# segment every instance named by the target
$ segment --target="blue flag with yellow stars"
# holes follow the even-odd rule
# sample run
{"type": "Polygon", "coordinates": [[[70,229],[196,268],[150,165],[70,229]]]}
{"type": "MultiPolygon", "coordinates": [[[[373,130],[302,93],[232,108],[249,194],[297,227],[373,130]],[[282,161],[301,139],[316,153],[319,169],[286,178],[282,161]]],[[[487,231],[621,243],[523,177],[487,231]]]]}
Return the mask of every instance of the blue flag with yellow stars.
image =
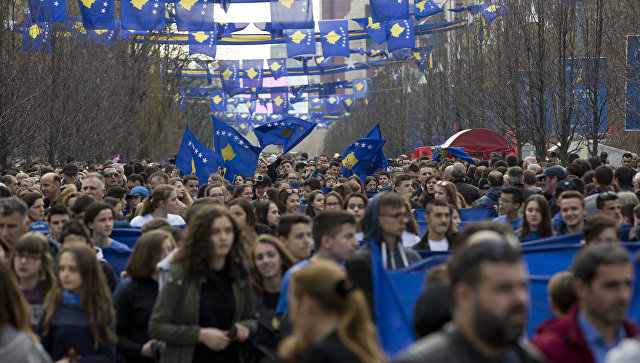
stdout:
{"type": "Polygon", "coordinates": [[[318,22],[322,49],[324,57],[333,56],[342,56],[349,57],[350,55],[348,24],[348,20],[329,20],[318,22]]]}
{"type": "Polygon", "coordinates": [[[414,48],[412,52],[417,66],[423,71],[427,69],[433,69],[433,45],[429,45],[424,47],[414,48]]]}
{"type": "Polygon", "coordinates": [[[121,12],[122,28],[129,30],[145,30],[164,31],[166,28],[166,19],[165,15],[166,11],[166,5],[164,1],[158,0],[121,0],[121,12]]]}
{"type": "Polygon", "coordinates": [[[333,111],[337,110],[342,109],[342,104],[338,95],[333,95],[326,98],[324,104],[327,110],[329,111],[333,111]]]}
{"type": "Polygon", "coordinates": [[[297,145],[313,131],[315,124],[296,117],[287,117],[278,122],[269,123],[255,128],[254,132],[262,148],[266,147],[268,145],[284,145],[283,152],[287,153],[297,145]]]}
{"type": "Polygon", "coordinates": [[[114,0],[78,0],[83,22],[85,29],[115,29],[115,7],[114,0]]]}
{"type": "Polygon", "coordinates": [[[251,120],[251,115],[247,113],[240,113],[237,118],[238,128],[238,130],[241,134],[246,136],[249,132],[251,128],[250,122],[251,120]]]}
{"type": "Polygon", "coordinates": [[[221,37],[228,37],[232,36],[232,33],[243,30],[250,24],[248,23],[217,23],[218,25],[218,31],[221,37]]]}
{"type": "Polygon", "coordinates": [[[391,20],[387,22],[387,48],[390,53],[398,49],[407,48],[415,48],[415,38],[412,18],[406,18],[408,19],[391,20]]]}
{"type": "MultiPolygon", "coordinates": [[[[381,147],[377,154],[375,159],[370,163],[373,164],[373,168],[378,168],[370,173],[373,174],[381,168],[385,169],[386,171],[390,171],[387,159],[382,148],[381,147]]],[[[365,136],[365,138],[382,139],[381,132],[379,124],[375,125],[365,136]]]]}
{"type": "Polygon", "coordinates": [[[487,36],[488,30],[488,25],[495,20],[498,16],[502,15],[504,10],[506,6],[504,3],[492,3],[490,4],[483,4],[480,8],[481,19],[482,25],[479,32],[479,36],[478,36],[480,40],[485,40],[487,36]]]}
{"type": "Polygon", "coordinates": [[[268,115],[264,113],[254,113],[252,117],[254,125],[262,125],[267,123],[268,121],[268,115]]]}
{"type": "Polygon", "coordinates": [[[262,87],[263,79],[263,60],[262,59],[258,60],[242,60],[243,76],[243,87],[247,88],[254,87],[262,87]]]}
{"type": "Polygon", "coordinates": [[[351,111],[352,108],[355,104],[355,99],[353,96],[349,95],[342,95],[341,97],[340,95],[341,102],[344,107],[346,111],[351,111]]]}
{"type": "Polygon", "coordinates": [[[51,38],[49,25],[45,23],[39,23],[32,20],[28,13],[24,15],[24,28],[22,31],[22,42],[21,51],[43,51],[49,53],[51,52],[51,38]]]}
{"type": "Polygon", "coordinates": [[[208,179],[209,175],[216,173],[219,165],[218,155],[212,150],[200,143],[187,125],[184,133],[179,151],[177,155],[175,166],[185,175],[197,175],[200,185],[206,184],[208,179]]]}
{"type": "Polygon", "coordinates": [[[367,33],[367,35],[373,39],[377,44],[382,44],[386,39],[387,35],[386,26],[386,22],[375,21],[370,17],[366,18],[354,18],[353,20],[357,22],[367,33]]]}
{"type": "Polygon", "coordinates": [[[66,23],[67,19],[67,0],[29,0],[29,5],[30,13],[34,22],[61,22],[66,23]]]}
{"type": "Polygon", "coordinates": [[[323,107],[324,105],[324,98],[319,98],[321,97],[314,96],[309,99],[310,105],[312,107],[323,107]]]}
{"type": "Polygon", "coordinates": [[[211,112],[220,111],[226,111],[227,109],[227,98],[226,94],[222,91],[216,91],[211,93],[211,101],[210,106],[211,112]]]}
{"type": "Polygon", "coordinates": [[[219,70],[222,81],[222,84],[225,89],[232,89],[240,87],[239,76],[239,60],[219,60],[219,70]]]}
{"type": "Polygon", "coordinates": [[[313,28],[315,24],[314,24],[312,0],[270,0],[271,16],[271,27],[274,29],[306,29],[313,28]]]}
{"type": "Polygon", "coordinates": [[[272,93],[272,98],[273,114],[287,114],[289,110],[290,106],[288,97],[288,93],[272,93]]]}
{"type": "Polygon", "coordinates": [[[413,12],[412,12],[415,19],[421,19],[443,12],[443,9],[438,6],[434,1],[430,0],[422,0],[420,1],[416,0],[414,4],[413,12]]]}
{"type": "Polygon", "coordinates": [[[354,175],[358,175],[363,180],[383,166],[378,167],[372,162],[374,162],[378,153],[382,148],[386,140],[371,138],[361,138],[353,143],[344,151],[342,159],[343,176],[348,178],[350,172],[354,175]],[[350,168],[347,168],[348,164],[350,164],[350,168]]]}
{"type": "Polygon", "coordinates": [[[286,60],[285,58],[280,58],[278,59],[268,59],[267,61],[268,67],[271,72],[271,76],[276,80],[281,77],[287,75],[286,60]]]}
{"type": "Polygon", "coordinates": [[[408,0],[370,0],[371,12],[371,16],[374,21],[387,21],[391,20],[404,19],[409,17],[409,7],[408,0]]]}
{"type": "Polygon", "coordinates": [[[353,90],[353,94],[356,99],[359,99],[368,97],[368,79],[366,78],[362,78],[358,79],[354,79],[352,80],[353,90]]]}
{"type": "Polygon", "coordinates": [[[211,31],[215,30],[214,13],[214,0],[176,0],[175,5],[175,14],[177,27],[179,31],[211,31]]]}
{"type": "Polygon", "coordinates": [[[292,58],[295,56],[305,54],[316,54],[316,46],[315,33],[313,29],[285,29],[285,33],[287,53],[287,58],[292,58]]]}
{"type": "Polygon", "coordinates": [[[314,57],[316,64],[322,73],[330,64],[334,57],[332,56],[327,57],[323,56],[318,56],[314,57]]]}
{"type": "Polygon", "coordinates": [[[221,164],[225,169],[224,178],[232,182],[235,175],[241,174],[246,177],[252,176],[256,170],[261,148],[254,146],[232,127],[217,118],[212,116],[214,132],[214,137],[215,149],[219,156],[221,164]]]}

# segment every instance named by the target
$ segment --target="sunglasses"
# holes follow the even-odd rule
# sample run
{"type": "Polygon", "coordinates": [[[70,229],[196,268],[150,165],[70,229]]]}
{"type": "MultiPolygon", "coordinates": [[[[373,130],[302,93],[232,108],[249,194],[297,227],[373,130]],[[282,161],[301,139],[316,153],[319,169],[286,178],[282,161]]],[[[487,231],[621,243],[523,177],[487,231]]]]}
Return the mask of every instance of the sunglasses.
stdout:
{"type": "Polygon", "coordinates": [[[110,173],[104,174],[105,179],[106,178],[117,177],[118,175],[118,173],[116,172],[114,173],[110,173]]]}

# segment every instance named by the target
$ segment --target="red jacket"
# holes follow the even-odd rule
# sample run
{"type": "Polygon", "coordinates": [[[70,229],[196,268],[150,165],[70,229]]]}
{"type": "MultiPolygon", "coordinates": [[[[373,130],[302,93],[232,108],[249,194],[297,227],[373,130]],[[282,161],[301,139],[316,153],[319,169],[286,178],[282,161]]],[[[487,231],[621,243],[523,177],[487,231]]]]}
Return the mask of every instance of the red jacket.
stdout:
{"type": "MultiPolygon", "coordinates": [[[[588,345],[583,336],[578,323],[578,308],[577,305],[568,311],[566,315],[558,319],[553,319],[544,323],[538,328],[537,333],[530,342],[541,351],[550,362],[565,363],[583,362],[588,363],[595,363],[594,359],[588,345]]],[[[640,333],[635,326],[631,322],[623,321],[623,326],[628,337],[634,337],[640,333]]]]}

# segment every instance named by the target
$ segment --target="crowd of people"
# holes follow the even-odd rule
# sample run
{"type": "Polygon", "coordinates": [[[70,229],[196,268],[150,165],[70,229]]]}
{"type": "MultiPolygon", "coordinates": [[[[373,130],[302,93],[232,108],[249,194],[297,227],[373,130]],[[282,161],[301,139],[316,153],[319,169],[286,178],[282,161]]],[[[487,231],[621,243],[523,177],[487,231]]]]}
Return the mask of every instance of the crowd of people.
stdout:
{"type": "Polygon", "coordinates": [[[419,340],[394,359],[398,362],[448,361],[453,362],[632,362],[640,357],[639,331],[626,315],[633,295],[635,258],[620,243],[640,239],[640,177],[637,154],[625,154],[619,167],[610,164],[605,154],[585,160],[574,154],[561,162],[553,152],[548,160],[497,156],[471,164],[461,161],[400,158],[389,161],[390,168],[368,176],[344,175],[340,158],[323,155],[310,158],[304,153],[261,156],[255,175],[235,175],[231,181],[216,173],[201,181],[194,175],[183,175],[171,162],[163,165],[146,160],[85,164],[70,158],[61,168],[42,163],[17,165],[4,169],[0,178],[0,362],[385,362],[391,359],[382,350],[376,330],[371,260],[374,248],[379,248],[384,269],[399,270],[420,261],[425,251],[452,251],[450,260],[429,270],[425,289],[415,306],[414,329],[419,340]],[[556,316],[540,325],[533,337],[524,336],[530,302],[527,271],[520,248],[522,242],[581,232],[583,247],[568,270],[557,273],[549,284],[550,306],[556,316]],[[469,220],[468,211],[482,211],[485,220],[469,220]]]}

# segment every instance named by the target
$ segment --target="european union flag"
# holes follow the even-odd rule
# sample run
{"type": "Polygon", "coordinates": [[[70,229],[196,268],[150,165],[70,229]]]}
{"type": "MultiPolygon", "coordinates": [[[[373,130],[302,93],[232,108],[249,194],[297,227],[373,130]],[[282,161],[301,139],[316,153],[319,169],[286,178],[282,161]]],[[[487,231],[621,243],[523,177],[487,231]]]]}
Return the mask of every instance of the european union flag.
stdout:
{"type": "Polygon", "coordinates": [[[359,176],[363,180],[368,176],[374,174],[370,171],[375,168],[374,162],[379,151],[387,140],[368,138],[362,138],[353,143],[344,151],[342,160],[343,170],[343,177],[349,177],[349,172],[346,166],[347,160],[351,165],[351,173],[359,176]]]}
{"type": "Polygon", "coordinates": [[[433,58],[432,53],[433,49],[433,45],[429,45],[427,46],[413,49],[413,54],[416,63],[419,68],[423,71],[426,69],[433,69],[433,58]]]}
{"type": "Polygon", "coordinates": [[[84,26],[87,29],[115,29],[115,9],[114,0],[78,0],[84,26]]]}
{"type": "Polygon", "coordinates": [[[287,153],[292,149],[311,133],[316,125],[314,123],[308,122],[296,117],[288,117],[278,122],[270,123],[258,127],[253,130],[262,148],[266,147],[268,145],[284,145],[283,153],[287,153]]]}
{"type": "Polygon", "coordinates": [[[404,19],[409,17],[409,7],[408,0],[370,0],[371,10],[371,16],[374,21],[387,21],[391,20],[404,19]]]}
{"type": "Polygon", "coordinates": [[[346,111],[351,111],[351,109],[355,104],[355,100],[353,96],[347,95],[341,95],[340,98],[341,102],[344,107],[346,111]]]}
{"type": "Polygon", "coordinates": [[[241,134],[246,136],[249,132],[251,128],[250,126],[251,115],[247,113],[240,113],[237,118],[238,126],[238,130],[241,134]]]}
{"type": "Polygon", "coordinates": [[[407,48],[415,48],[415,41],[413,23],[412,17],[407,19],[391,20],[387,22],[387,47],[388,51],[392,52],[398,49],[407,48]]]}
{"type": "Polygon", "coordinates": [[[342,109],[342,104],[340,100],[339,96],[334,95],[325,99],[324,105],[328,111],[333,111],[342,109]]]}
{"type": "Polygon", "coordinates": [[[286,59],[282,58],[278,58],[280,59],[268,59],[267,61],[268,67],[271,72],[271,76],[276,80],[279,78],[288,74],[287,72],[286,63],[286,59]]]}
{"type": "Polygon", "coordinates": [[[214,0],[180,0],[175,2],[175,14],[178,31],[211,31],[215,30],[214,13],[214,0]]]}
{"type": "Polygon", "coordinates": [[[354,18],[353,20],[357,22],[367,33],[367,35],[373,39],[377,44],[382,44],[386,39],[387,35],[386,26],[386,22],[376,22],[370,17],[366,18],[354,18]]]}
{"type": "Polygon", "coordinates": [[[342,56],[349,57],[350,53],[348,27],[348,20],[329,20],[327,21],[321,21],[318,23],[323,53],[324,57],[333,56],[342,56]]]}
{"type": "Polygon", "coordinates": [[[291,58],[298,55],[307,54],[316,54],[316,48],[315,33],[313,29],[285,29],[285,33],[287,53],[287,57],[291,58]]]}
{"type": "Polygon", "coordinates": [[[309,100],[311,108],[312,107],[323,107],[325,99],[323,98],[317,97],[313,97],[309,100]]]}
{"type": "Polygon", "coordinates": [[[226,94],[222,91],[216,91],[211,94],[211,101],[210,106],[211,112],[220,111],[226,111],[227,109],[227,99],[226,94]]]}
{"type": "Polygon", "coordinates": [[[290,105],[287,93],[272,93],[272,97],[273,113],[276,114],[287,114],[289,110],[290,105]]]}
{"type": "Polygon", "coordinates": [[[356,79],[352,80],[353,90],[353,94],[356,99],[359,99],[368,97],[368,79],[366,78],[362,78],[360,79],[356,79]]]}
{"type": "Polygon", "coordinates": [[[214,31],[206,31],[193,32],[189,33],[189,54],[200,54],[215,58],[217,50],[217,33],[214,29],[214,31]]]}
{"type": "Polygon", "coordinates": [[[274,29],[308,29],[314,27],[313,11],[312,0],[270,0],[271,16],[271,27],[274,29]]]}
{"type": "Polygon", "coordinates": [[[263,73],[263,60],[262,59],[258,60],[242,60],[243,74],[243,87],[247,88],[254,87],[262,87],[263,73]]]}
{"type": "Polygon", "coordinates": [[[438,6],[434,1],[430,0],[424,0],[418,1],[416,0],[413,11],[413,16],[417,19],[421,19],[443,12],[443,9],[438,6]]]}
{"type": "Polygon", "coordinates": [[[254,146],[241,135],[233,128],[215,117],[212,117],[214,130],[214,140],[216,152],[221,155],[220,162],[225,169],[225,178],[232,182],[235,175],[240,174],[246,177],[252,176],[256,170],[257,164],[261,149],[254,146]]]}
{"type": "MultiPolygon", "coordinates": [[[[371,172],[373,175],[378,169],[382,168],[389,171],[389,167],[387,159],[382,148],[381,147],[372,163],[375,166],[371,167],[376,169],[371,172]]],[[[365,136],[365,138],[382,139],[381,132],[379,124],[375,125],[365,136]]]]}
{"type": "Polygon", "coordinates": [[[239,60],[219,60],[219,70],[222,80],[223,87],[226,89],[230,89],[239,88],[240,85],[239,80],[239,60]]]}
{"type": "Polygon", "coordinates": [[[40,23],[33,21],[28,13],[24,15],[24,28],[22,32],[22,41],[21,51],[44,51],[50,54],[51,50],[51,38],[49,25],[45,23],[40,23]]]}
{"type": "Polygon", "coordinates": [[[200,185],[206,184],[209,175],[216,173],[219,165],[218,155],[212,150],[200,143],[187,125],[184,133],[179,151],[176,160],[176,166],[184,175],[197,175],[200,185]]]}
{"type": "Polygon", "coordinates": [[[121,0],[121,12],[122,26],[124,29],[139,30],[145,30],[164,31],[166,28],[166,5],[164,1],[156,0],[121,0]]]}
{"type": "Polygon", "coordinates": [[[67,0],[29,0],[29,9],[34,22],[58,22],[67,23],[67,0]]]}

